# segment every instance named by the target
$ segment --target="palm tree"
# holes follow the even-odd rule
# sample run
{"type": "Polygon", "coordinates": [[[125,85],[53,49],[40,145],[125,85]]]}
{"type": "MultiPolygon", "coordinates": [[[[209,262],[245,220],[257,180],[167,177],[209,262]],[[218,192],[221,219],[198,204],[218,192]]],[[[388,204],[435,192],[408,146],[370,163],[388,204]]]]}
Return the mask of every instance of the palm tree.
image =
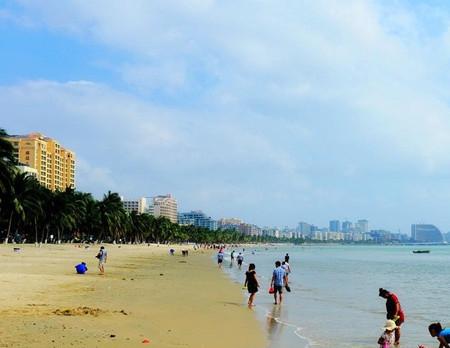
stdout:
{"type": "Polygon", "coordinates": [[[35,178],[30,176],[26,173],[17,173],[13,176],[11,185],[5,193],[4,198],[2,202],[3,210],[7,212],[8,222],[6,234],[4,241],[5,245],[8,242],[12,229],[17,230],[18,226],[26,221],[27,215],[31,216],[39,210],[39,206],[36,187],[38,185],[35,178]]]}
{"type": "Polygon", "coordinates": [[[111,239],[115,241],[119,238],[120,234],[121,227],[123,227],[123,218],[126,213],[124,209],[119,195],[108,190],[108,193],[104,195],[103,200],[99,202],[100,224],[100,230],[99,239],[101,240],[104,238],[111,239]]]}

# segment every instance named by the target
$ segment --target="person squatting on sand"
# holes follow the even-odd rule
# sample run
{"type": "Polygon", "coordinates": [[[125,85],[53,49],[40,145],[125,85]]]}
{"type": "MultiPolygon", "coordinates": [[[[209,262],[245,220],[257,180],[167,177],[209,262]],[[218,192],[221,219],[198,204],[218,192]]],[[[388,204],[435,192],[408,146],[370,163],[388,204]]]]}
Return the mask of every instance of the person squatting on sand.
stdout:
{"type": "Polygon", "coordinates": [[[101,246],[99,251],[96,257],[99,260],[98,267],[102,276],[105,272],[105,264],[107,261],[107,252],[103,245],[101,246]]]}
{"type": "Polygon", "coordinates": [[[395,331],[397,327],[396,323],[392,320],[387,320],[384,327],[384,331],[383,333],[378,340],[378,344],[380,345],[380,348],[390,348],[394,346],[395,340],[395,331]]]}
{"type": "Polygon", "coordinates": [[[75,267],[77,274],[85,274],[88,269],[86,264],[85,262],[81,262],[81,263],[75,266],[75,267]]]}
{"type": "Polygon", "coordinates": [[[286,275],[286,271],[281,267],[281,263],[280,261],[276,261],[275,266],[276,267],[273,272],[271,283],[271,288],[275,289],[274,290],[274,304],[281,304],[282,300],[283,287],[288,285],[288,283],[286,275]],[[277,302],[278,298],[279,297],[279,302],[278,300],[277,302]],[[277,295],[278,293],[279,295],[278,297],[277,295]]]}
{"type": "Polygon", "coordinates": [[[246,277],[244,285],[244,288],[246,285],[249,294],[248,305],[250,309],[253,305],[254,297],[258,291],[259,285],[258,281],[256,277],[255,264],[251,263],[249,266],[248,270],[246,273],[246,277]]]}
{"type": "Polygon", "coordinates": [[[381,288],[379,290],[379,296],[386,299],[386,303],[387,319],[394,321],[397,327],[395,330],[395,343],[396,345],[400,343],[401,331],[400,333],[401,327],[405,319],[405,316],[401,306],[398,297],[394,294],[385,289],[381,288]]]}

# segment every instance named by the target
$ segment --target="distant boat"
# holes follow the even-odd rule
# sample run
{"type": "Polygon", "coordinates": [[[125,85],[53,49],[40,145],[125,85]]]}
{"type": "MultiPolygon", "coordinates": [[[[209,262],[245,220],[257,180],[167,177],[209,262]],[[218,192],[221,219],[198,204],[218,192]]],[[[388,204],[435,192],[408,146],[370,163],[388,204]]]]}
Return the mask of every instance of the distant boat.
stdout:
{"type": "Polygon", "coordinates": [[[430,250],[413,250],[412,252],[415,254],[430,253],[430,250]]]}

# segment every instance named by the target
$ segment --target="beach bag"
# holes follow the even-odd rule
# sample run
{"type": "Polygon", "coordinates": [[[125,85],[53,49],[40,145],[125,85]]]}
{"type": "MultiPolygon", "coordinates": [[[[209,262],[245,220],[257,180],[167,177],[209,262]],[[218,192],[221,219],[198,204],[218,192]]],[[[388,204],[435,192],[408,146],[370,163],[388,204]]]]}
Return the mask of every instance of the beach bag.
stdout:
{"type": "Polygon", "coordinates": [[[291,292],[291,288],[287,285],[285,287],[287,292],[291,292]]]}
{"type": "Polygon", "coordinates": [[[275,293],[275,289],[272,287],[270,287],[268,291],[270,295],[271,294],[274,294],[275,293]]]}

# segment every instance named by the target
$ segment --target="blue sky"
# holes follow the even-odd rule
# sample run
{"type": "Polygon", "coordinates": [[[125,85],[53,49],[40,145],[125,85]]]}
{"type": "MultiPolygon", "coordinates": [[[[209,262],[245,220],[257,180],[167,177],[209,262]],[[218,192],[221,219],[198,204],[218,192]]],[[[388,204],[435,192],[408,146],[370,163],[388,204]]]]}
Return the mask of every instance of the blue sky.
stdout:
{"type": "Polygon", "coordinates": [[[110,189],[128,198],[171,193],[178,199],[181,210],[202,209],[215,218],[235,216],[260,225],[295,226],[300,220],[326,226],[329,219],[369,219],[372,227],[409,232],[411,223],[434,223],[444,231],[450,230],[450,95],[450,9],[447,1],[324,1],[216,1],[212,0],[160,1],[20,1],[0,1],[0,123],[11,133],[43,132],[76,151],[78,159],[77,186],[98,196],[110,189]]]}

